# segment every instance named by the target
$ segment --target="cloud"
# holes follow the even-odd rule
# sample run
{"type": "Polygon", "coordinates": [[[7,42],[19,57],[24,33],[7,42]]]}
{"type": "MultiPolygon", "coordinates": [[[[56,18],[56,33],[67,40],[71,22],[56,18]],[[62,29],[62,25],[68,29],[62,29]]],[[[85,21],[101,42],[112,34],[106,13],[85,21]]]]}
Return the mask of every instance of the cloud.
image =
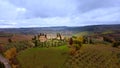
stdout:
{"type": "Polygon", "coordinates": [[[0,20],[0,28],[16,28],[17,23],[12,21],[0,20]]]}
{"type": "Polygon", "coordinates": [[[36,25],[36,27],[40,26],[43,27],[56,26],[69,26],[73,23],[69,22],[72,21],[68,18],[70,17],[63,17],[65,18],[57,17],[54,17],[50,18],[36,18],[23,20],[16,20],[16,21],[21,24],[17,24],[17,26],[26,27],[35,27],[36,25]],[[22,25],[23,24],[25,25],[22,25]]]}
{"type": "MultiPolygon", "coordinates": [[[[18,1],[14,0],[11,0],[10,2],[15,5],[21,7],[25,7],[28,11],[29,14],[31,14],[31,16],[36,17],[54,17],[61,16],[59,17],[68,16],[74,14],[78,13],[77,12],[77,9],[76,0],[72,1],[74,0],[33,0],[35,1],[31,0],[16,0],[18,1]]],[[[28,15],[27,13],[26,15],[28,15]]]]}
{"type": "Polygon", "coordinates": [[[88,21],[104,21],[102,22],[107,21],[120,21],[118,18],[120,18],[120,7],[111,7],[109,8],[98,8],[84,13],[78,16],[82,17],[80,18],[84,20],[84,19],[88,21]]]}
{"type": "Polygon", "coordinates": [[[7,25],[12,26],[17,24],[17,23],[12,21],[0,20],[0,25],[7,25]]]}
{"type": "Polygon", "coordinates": [[[120,0],[86,0],[88,1],[84,0],[33,0],[0,0],[0,27],[19,27],[39,27],[56,26],[81,26],[88,25],[105,24],[120,24],[120,4],[120,0]]]}
{"type": "Polygon", "coordinates": [[[5,0],[0,0],[0,20],[13,20],[22,18],[22,16],[25,17],[23,16],[25,12],[25,8],[20,8],[12,4],[5,0]]]}
{"type": "Polygon", "coordinates": [[[102,8],[116,7],[119,7],[120,5],[120,0],[101,0],[103,1],[99,0],[86,0],[88,1],[84,0],[78,0],[79,7],[79,11],[82,12],[87,12],[95,9],[102,8]]]}

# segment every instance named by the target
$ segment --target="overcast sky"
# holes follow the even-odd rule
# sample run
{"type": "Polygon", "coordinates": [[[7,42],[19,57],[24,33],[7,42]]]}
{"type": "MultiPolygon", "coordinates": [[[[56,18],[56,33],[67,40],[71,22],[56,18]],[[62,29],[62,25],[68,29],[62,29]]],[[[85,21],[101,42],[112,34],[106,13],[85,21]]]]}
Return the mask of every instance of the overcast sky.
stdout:
{"type": "Polygon", "coordinates": [[[29,27],[41,27],[58,26],[82,26],[91,25],[108,24],[120,24],[120,0],[0,0],[0,28],[12,28],[29,27]]]}

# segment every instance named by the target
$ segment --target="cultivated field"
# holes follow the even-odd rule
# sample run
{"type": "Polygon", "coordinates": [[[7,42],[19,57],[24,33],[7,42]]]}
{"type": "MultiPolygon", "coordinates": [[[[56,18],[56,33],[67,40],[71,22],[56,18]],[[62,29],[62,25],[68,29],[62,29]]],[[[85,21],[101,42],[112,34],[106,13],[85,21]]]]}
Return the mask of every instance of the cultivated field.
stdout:
{"type": "Polygon", "coordinates": [[[100,45],[83,45],[81,49],[77,51],[76,52],[74,55],[71,55],[67,52],[69,52],[68,48],[65,46],[56,47],[48,48],[36,48],[28,49],[24,51],[19,53],[18,55],[18,59],[21,65],[21,68],[34,68],[32,67],[37,68],[81,68],[79,67],[84,68],[119,68],[120,66],[120,49],[114,48],[110,46],[107,46],[102,44],[100,45]]]}
{"type": "Polygon", "coordinates": [[[90,46],[86,45],[84,46],[80,49],[80,50],[75,53],[75,55],[69,56],[69,57],[65,64],[66,67],[64,68],[81,68],[79,67],[84,68],[119,68],[120,66],[120,49],[114,48],[110,46],[106,45],[88,45],[90,46]]]}

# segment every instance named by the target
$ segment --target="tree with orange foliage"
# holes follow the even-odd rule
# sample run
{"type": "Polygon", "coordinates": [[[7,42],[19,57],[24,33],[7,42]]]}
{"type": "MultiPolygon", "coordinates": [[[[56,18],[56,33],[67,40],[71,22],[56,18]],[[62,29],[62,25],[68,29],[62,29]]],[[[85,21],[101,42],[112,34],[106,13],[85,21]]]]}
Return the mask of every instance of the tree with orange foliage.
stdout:
{"type": "Polygon", "coordinates": [[[16,48],[14,47],[12,48],[11,48],[4,53],[5,57],[10,60],[10,59],[14,58],[17,54],[16,48]]]}
{"type": "Polygon", "coordinates": [[[8,49],[4,54],[5,56],[10,62],[12,66],[12,68],[18,68],[19,66],[18,62],[16,58],[17,52],[15,47],[8,49]]]}

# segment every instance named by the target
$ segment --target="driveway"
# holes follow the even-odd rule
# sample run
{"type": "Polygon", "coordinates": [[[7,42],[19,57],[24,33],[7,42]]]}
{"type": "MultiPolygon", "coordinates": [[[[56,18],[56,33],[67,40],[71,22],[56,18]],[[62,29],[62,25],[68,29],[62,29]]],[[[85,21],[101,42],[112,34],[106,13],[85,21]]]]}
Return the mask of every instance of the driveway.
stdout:
{"type": "Polygon", "coordinates": [[[2,62],[4,64],[5,68],[11,68],[11,64],[10,66],[9,61],[0,54],[0,62],[2,62]]]}

